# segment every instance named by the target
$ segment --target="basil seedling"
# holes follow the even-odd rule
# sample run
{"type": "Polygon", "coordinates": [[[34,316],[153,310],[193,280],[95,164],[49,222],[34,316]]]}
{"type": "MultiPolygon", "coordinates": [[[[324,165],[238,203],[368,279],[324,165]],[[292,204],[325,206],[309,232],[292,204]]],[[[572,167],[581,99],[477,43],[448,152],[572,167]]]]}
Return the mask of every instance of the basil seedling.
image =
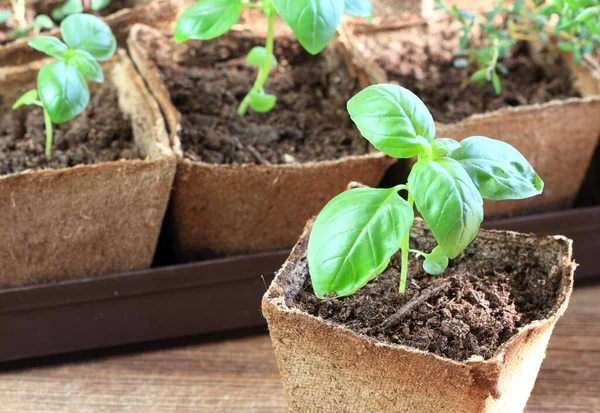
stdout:
{"type": "Polygon", "coordinates": [[[510,55],[512,47],[519,41],[533,41],[573,53],[575,64],[580,64],[585,54],[590,54],[600,47],[600,4],[598,0],[531,0],[497,1],[491,10],[485,13],[479,26],[484,40],[475,45],[471,38],[476,16],[473,12],[458,9],[457,5],[449,6],[442,0],[436,0],[437,9],[444,10],[461,25],[461,36],[459,40],[459,47],[454,60],[455,66],[462,68],[474,65],[478,68],[471,76],[472,81],[480,85],[491,82],[497,95],[501,93],[501,80],[499,74],[506,75],[508,70],[502,61],[510,55]]]}
{"type": "Polygon", "coordinates": [[[62,5],[52,10],[51,14],[54,19],[58,21],[62,20],[69,15],[79,13],[93,11],[100,11],[110,5],[110,0],[66,0],[62,5]]]}
{"type": "Polygon", "coordinates": [[[228,32],[240,18],[244,7],[262,10],[267,18],[267,33],[265,47],[258,46],[252,49],[247,57],[247,64],[258,67],[258,75],[252,88],[240,104],[237,112],[239,116],[244,116],[249,107],[258,112],[268,112],[276,105],[276,97],[265,92],[264,87],[271,69],[279,63],[273,54],[274,42],[274,24],[277,13],[288,24],[303,47],[311,54],[317,54],[323,50],[335,34],[344,13],[369,18],[372,14],[372,6],[369,0],[264,0],[257,2],[238,0],[201,0],[187,8],[177,20],[174,34],[176,43],[180,43],[189,39],[208,40],[216,38],[228,32]]]}
{"type": "Polygon", "coordinates": [[[10,20],[14,20],[16,24],[16,28],[12,31],[13,37],[20,38],[28,36],[32,31],[38,34],[41,30],[54,28],[54,23],[47,15],[43,14],[38,15],[35,17],[33,22],[28,22],[26,16],[26,5],[25,0],[11,0],[11,6],[12,10],[0,10],[0,24],[6,23],[10,20]]]}
{"type": "Polygon", "coordinates": [[[407,184],[388,189],[357,188],[347,191],[337,196],[328,203],[315,220],[308,244],[308,262],[314,291],[318,297],[343,296],[352,294],[376,277],[388,266],[392,256],[400,249],[402,258],[399,291],[404,293],[407,279],[409,251],[424,258],[423,270],[432,275],[441,274],[448,265],[448,260],[457,257],[476,237],[483,218],[483,198],[493,200],[522,199],[542,194],[543,182],[523,156],[509,144],[482,136],[473,136],[458,142],[449,138],[435,138],[435,126],[432,116],[422,101],[410,91],[396,85],[382,84],[366,88],[348,101],[348,112],[363,136],[378,149],[395,158],[418,158],[410,172],[407,184]],[[437,240],[437,246],[429,253],[410,249],[409,236],[414,220],[414,204],[437,240]],[[408,192],[407,201],[398,195],[399,190],[408,192]]]}
{"type": "Polygon", "coordinates": [[[85,14],[74,14],[64,19],[60,27],[64,42],[54,37],[46,36],[34,38],[28,44],[33,48],[57,59],[47,64],[39,71],[37,79],[37,89],[30,90],[21,96],[13,105],[13,110],[25,105],[39,105],[43,110],[46,132],[46,142],[45,153],[48,158],[52,155],[53,132],[52,123],[59,124],[71,120],[82,112],[88,104],[90,97],[88,88],[85,78],[101,84],[104,80],[104,74],[98,62],[108,60],[115,52],[117,45],[116,40],[109,26],[100,19],[94,16],[85,14]]]}

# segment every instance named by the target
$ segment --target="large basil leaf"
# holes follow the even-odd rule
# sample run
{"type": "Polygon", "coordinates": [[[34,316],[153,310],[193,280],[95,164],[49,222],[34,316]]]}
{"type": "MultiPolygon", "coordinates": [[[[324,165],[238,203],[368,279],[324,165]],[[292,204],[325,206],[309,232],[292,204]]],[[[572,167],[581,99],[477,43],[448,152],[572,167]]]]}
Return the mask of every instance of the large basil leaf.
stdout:
{"type": "Polygon", "coordinates": [[[91,54],[83,50],[70,50],[67,54],[65,61],[68,65],[73,67],[79,71],[83,76],[93,81],[101,83],[104,81],[104,75],[100,65],[91,54]]]}
{"type": "Polygon", "coordinates": [[[370,0],[345,0],[345,9],[344,13],[355,16],[364,18],[368,18],[372,17],[373,13],[373,7],[370,0]]]}
{"type": "Polygon", "coordinates": [[[460,147],[450,152],[449,157],[458,161],[467,172],[484,198],[492,200],[523,199],[541,194],[544,186],[543,182],[523,155],[516,149],[507,143],[481,136],[473,136],[463,140],[460,147]]]}
{"type": "Polygon", "coordinates": [[[116,39],[113,34],[109,26],[99,18],[88,14],[74,14],[65,18],[60,25],[62,37],[69,48],[83,50],[91,54],[97,61],[104,61],[109,59],[115,52],[117,45],[116,39]]]}
{"type": "Polygon", "coordinates": [[[348,112],[363,136],[368,140],[379,150],[397,158],[409,158],[417,155],[423,150],[420,141],[424,138],[429,141],[433,140],[435,136],[435,126],[432,116],[421,100],[409,90],[396,85],[388,84],[381,84],[368,87],[357,94],[347,104],[348,112]]]}
{"type": "Polygon", "coordinates": [[[408,180],[409,189],[415,201],[418,210],[422,215],[435,237],[441,249],[446,256],[452,259],[462,252],[472,241],[476,236],[483,218],[483,200],[476,187],[467,173],[455,159],[441,158],[436,160],[421,160],[414,165],[408,180]]]}
{"type": "Polygon", "coordinates": [[[40,36],[42,37],[37,37],[29,41],[28,45],[34,49],[53,57],[60,59],[64,58],[66,51],[67,53],[68,47],[64,43],[55,37],[49,36],[40,36]]]}
{"type": "Polygon", "coordinates": [[[303,47],[310,53],[314,55],[322,51],[333,37],[339,25],[345,8],[345,4],[344,0],[273,0],[276,9],[283,19],[290,27],[303,47]]]}
{"type": "Polygon", "coordinates": [[[200,0],[200,1],[188,7],[177,20],[174,35],[176,43],[181,43],[189,39],[204,40],[208,40],[216,38],[229,31],[234,24],[238,21],[242,13],[243,4],[241,0],[200,0]]]}
{"type": "Polygon", "coordinates": [[[53,123],[59,124],[71,120],[82,112],[88,104],[90,96],[87,85],[82,75],[73,67],[68,65],[62,61],[57,61],[46,65],[39,71],[37,82],[40,98],[53,123]]]}
{"type": "Polygon", "coordinates": [[[407,234],[414,220],[413,208],[392,189],[359,188],[344,192],[330,201],[317,217],[311,233],[308,245],[308,260],[312,283],[316,295],[321,298],[333,292],[338,296],[344,296],[352,294],[382,272],[388,264],[391,257],[399,249],[402,240],[407,234]]]}

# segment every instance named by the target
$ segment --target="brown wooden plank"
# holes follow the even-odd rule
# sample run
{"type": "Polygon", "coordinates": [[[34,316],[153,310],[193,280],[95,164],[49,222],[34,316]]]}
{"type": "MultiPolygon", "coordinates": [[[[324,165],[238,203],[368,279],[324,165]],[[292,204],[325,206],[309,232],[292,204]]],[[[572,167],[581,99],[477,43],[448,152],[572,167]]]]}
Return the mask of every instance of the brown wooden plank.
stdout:
{"type": "MultiPolygon", "coordinates": [[[[125,354],[96,353],[94,358],[63,363],[13,369],[0,374],[0,412],[90,413],[119,412],[146,413],[249,412],[282,413],[287,411],[280,381],[269,338],[264,335],[205,343],[190,343],[177,347],[125,354]]],[[[558,324],[526,413],[567,413],[600,412],[600,286],[575,290],[568,312],[558,324]]]]}

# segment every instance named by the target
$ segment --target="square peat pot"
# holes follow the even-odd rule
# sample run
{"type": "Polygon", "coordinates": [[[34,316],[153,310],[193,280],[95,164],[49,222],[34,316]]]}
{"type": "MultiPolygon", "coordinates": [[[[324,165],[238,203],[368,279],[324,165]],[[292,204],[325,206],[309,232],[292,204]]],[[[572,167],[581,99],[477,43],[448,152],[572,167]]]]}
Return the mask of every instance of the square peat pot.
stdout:
{"type": "MultiPolygon", "coordinates": [[[[72,152],[92,150],[84,139],[92,126],[80,133],[76,119],[87,119],[94,107],[98,116],[107,113],[108,122],[120,121],[129,128],[133,142],[129,143],[139,156],[131,159],[51,168],[19,170],[0,176],[0,287],[12,287],[103,275],[148,268],[152,262],[171,190],[176,166],[161,113],[124,51],[120,51],[103,66],[107,80],[101,85],[90,84],[92,100],[85,112],[69,124],[64,138],[74,148],[72,152]],[[102,106],[106,96],[114,96],[118,109],[109,113],[102,106]],[[97,90],[105,91],[97,99],[93,99],[97,90]]],[[[8,137],[41,132],[16,142],[29,148],[43,141],[43,127],[31,120],[30,114],[41,117],[41,109],[29,107],[10,112],[12,103],[25,91],[34,87],[38,71],[48,61],[37,61],[28,65],[12,67],[0,76],[2,130],[8,132],[8,137]]],[[[114,143],[123,131],[116,128],[106,138],[114,143]]],[[[24,151],[27,161],[39,152],[29,149],[24,151]]],[[[59,142],[55,140],[54,157],[60,156],[59,142]]],[[[59,165],[69,165],[67,160],[59,165]]]]}
{"type": "MultiPolygon", "coordinates": [[[[137,23],[143,23],[155,27],[164,27],[174,23],[183,2],[179,0],[112,0],[112,6],[121,4],[123,8],[115,10],[110,6],[98,13],[111,28],[120,47],[125,47],[127,37],[132,26],[137,23]]],[[[47,56],[29,47],[27,43],[33,36],[28,36],[0,46],[0,74],[11,66],[27,64],[46,57],[47,56]]],[[[50,14],[51,10],[65,3],[63,0],[28,0],[25,4],[35,10],[36,14],[45,13],[50,14]]],[[[41,34],[60,37],[60,29],[57,27],[41,34]]],[[[0,0],[0,9],[10,8],[11,4],[9,0],[0,0]]]]}
{"type": "MultiPolygon", "coordinates": [[[[308,274],[306,251],[310,225],[277,275],[262,301],[263,313],[267,320],[290,412],[404,412],[437,413],[441,412],[466,413],[489,412],[515,413],[523,411],[544,358],[547,345],[555,324],[566,310],[572,289],[575,265],[571,258],[571,241],[563,237],[538,237],[512,232],[482,230],[471,246],[457,260],[459,267],[468,270],[471,261],[490,274],[517,263],[534,262],[547,276],[542,283],[530,288],[552,288],[552,299],[548,301],[545,316],[527,323],[512,331],[488,358],[475,354],[466,359],[459,361],[414,348],[358,333],[343,324],[323,319],[319,314],[313,316],[299,306],[299,296],[307,287],[308,274]]],[[[413,242],[432,237],[419,220],[410,234],[413,242]]],[[[525,266],[513,270],[515,279],[529,270],[525,266]]],[[[371,300],[377,300],[377,295],[369,295],[371,300]]]]}

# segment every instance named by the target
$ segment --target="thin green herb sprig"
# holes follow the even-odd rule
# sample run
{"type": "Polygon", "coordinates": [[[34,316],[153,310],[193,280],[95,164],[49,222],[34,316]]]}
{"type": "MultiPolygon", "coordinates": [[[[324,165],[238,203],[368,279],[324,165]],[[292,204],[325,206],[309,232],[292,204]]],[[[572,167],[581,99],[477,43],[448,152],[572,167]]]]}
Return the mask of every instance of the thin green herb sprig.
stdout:
{"type": "Polygon", "coordinates": [[[11,0],[11,10],[0,10],[0,24],[5,24],[12,20],[16,23],[16,27],[13,29],[12,34],[15,38],[22,38],[31,34],[32,32],[36,34],[43,30],[51,29],[55,26],[54,23],[50,17],[44,14],[37,15],[32,22],[28,21],[26,13],[27,12],[25,0],[11,0]]]}

